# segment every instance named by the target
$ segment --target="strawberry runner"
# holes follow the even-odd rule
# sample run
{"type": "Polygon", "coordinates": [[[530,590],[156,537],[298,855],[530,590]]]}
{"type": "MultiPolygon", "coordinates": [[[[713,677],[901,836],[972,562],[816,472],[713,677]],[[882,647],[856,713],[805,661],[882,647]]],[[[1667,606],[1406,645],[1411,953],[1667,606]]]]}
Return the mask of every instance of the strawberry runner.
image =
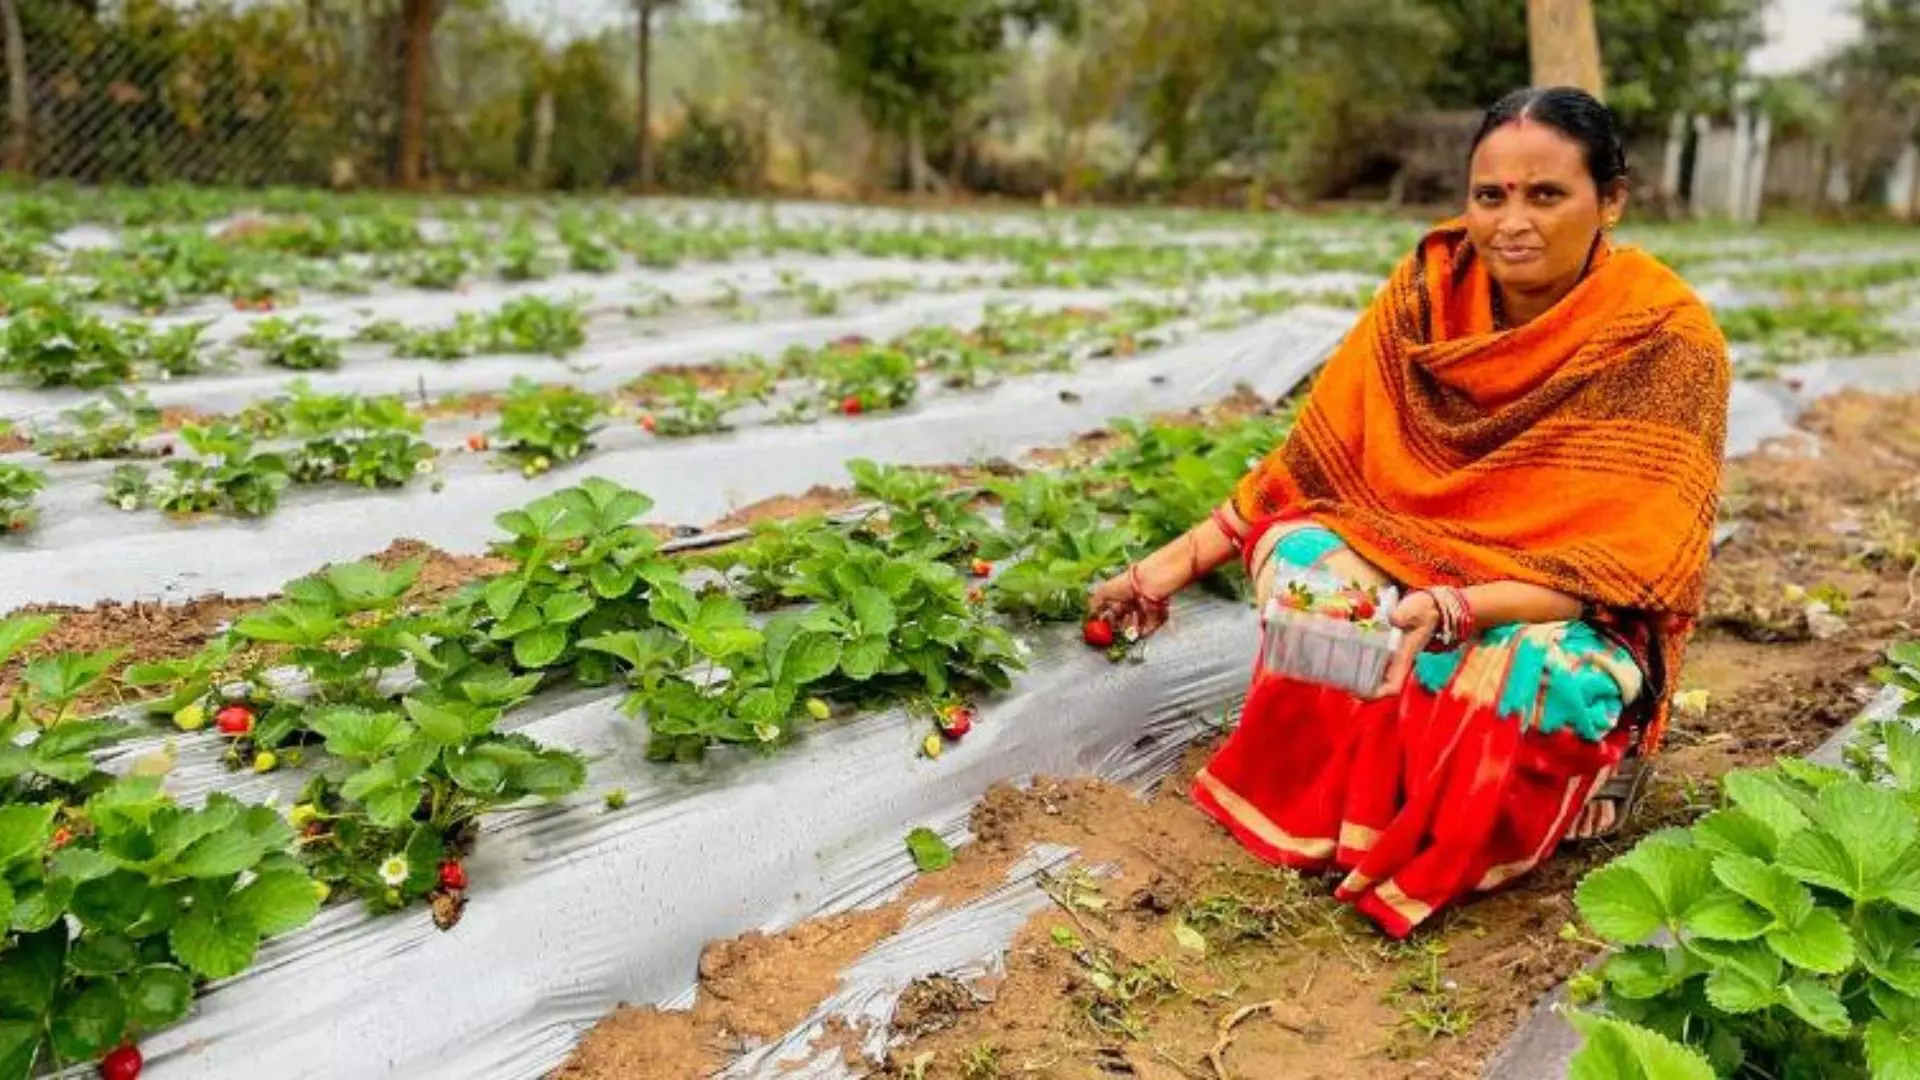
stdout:
{"type": "Polygon", "coordinates": [[[1515,580],[1557,589],[1588,604],[1580,622],[1488,628],[1452,651],[1423,655],[1399,697],[1373,702],[1271,671],[1256,671],[1239,728],[1194,783],[1193,798],[1262,859],[1306,870],[1345,872],[1338,892],[1398,938],[1459,897],[1504,885],[1547,858],[1626,754],[1657,749],[1684,645],[1702,603],[1725,434],[1730,373],[1725,344],[1705,307],[1673,272],[1637,250],[1598,243],[1585,278],[1548,313],[1513,331],[1494,328],[1491,281],[1456,222],[1429,233],[1319,376],[1292,436],[1241,482],[1235,506],[1259,536],[1278,528],[1271,573],[1322,566],[1365,588],[1392,583],[1411,590],[1515,580]]]}

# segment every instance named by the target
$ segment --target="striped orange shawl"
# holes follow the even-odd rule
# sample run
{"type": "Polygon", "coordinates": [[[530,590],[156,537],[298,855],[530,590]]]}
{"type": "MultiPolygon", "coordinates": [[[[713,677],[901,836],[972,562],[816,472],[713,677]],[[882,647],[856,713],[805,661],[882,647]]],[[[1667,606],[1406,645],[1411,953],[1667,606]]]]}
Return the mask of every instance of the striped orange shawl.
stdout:
{"type": "Polygon", "coordinates": [[[1249,521],[1303,513],[1325,524],[1384,572],[1413,587],[1516,579],[1581,597],[1618,623],[1637,624],[1653,693],[1647,747],[1657,745],[1685,640],[1702,606],[1726,428],[1730,370],[1725,343],[1705,306],[1677,275],[1638,249],[1599,247],[1586,277],[1550,311],[1517,330],[1494,330],[1491,281],[1457,222],[1431,232],[1394,274],[1361,322],[1326,364],[1289,439],[1240,483],[1235,504],[1249,521]]]}

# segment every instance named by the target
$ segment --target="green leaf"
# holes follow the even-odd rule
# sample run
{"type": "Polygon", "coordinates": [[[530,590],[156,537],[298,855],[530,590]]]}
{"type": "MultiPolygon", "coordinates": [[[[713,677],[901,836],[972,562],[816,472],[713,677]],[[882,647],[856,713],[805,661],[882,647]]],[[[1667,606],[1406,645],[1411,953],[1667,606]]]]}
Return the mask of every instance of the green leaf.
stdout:
{"type": "Polygon", "coordinates": [[[68,950],[68,932],[65,923],[57,923],[41,931],[21,935],[10,949],[0,953],[0,1014],[12,1017],[39,1018],[51,1009],[61,980],[68,950]]]}
{"type": "Polygon", "coordinates": [[[568,645],[568,635],[564,626],[542,625],[513,639],[513,653],[516,664],[525,669],[544,669],[558,661],[568,645]]]}
{"type": "Polygon", "coordinates": [[[906,846],[918,870],[923,873],[938,871],[951,866],[955,856],[950,846],[936,833],[921,826],[909,833],[906,839],[906,846]]]}
{"type": "Polygon", "coordinates": [[[874,677],[886,662],[888,653],[888,644],[885,638],[862,638],[849,644],[843,649],[840,660],[840,669],[850,680],[865,681],[874,677]]]}
{"type": "Polygon", "coordinates": [[[1783,1004],[1798,1017],[1817,1030],[1830,1035],[1843,1036],[1852,1033],[1853,1025],[1845,1007],[1836,992],[1825,984],[1804,977],[1794,979],[1781,988],[1780,997],[1783,1004]]]}
{"type": "Polygon", "coordinates": [[[1709,814],[1696,823],[1693,832],[1697,846],[1719,854],[1743,855],[1762,860],[1771,860],[1777,855],[1778,841],[1771,829],[1757,818],[1740,809],[1723,809],[1709,814]]]}
{"type": "Polygon", "coordinates": [[[0,620],[0,663],[5,663],[24,649],[36,643],[47,635],[57,625],[58,620],[51,616],[38,615],[32,616],[17,615],[0,620]]]}
{"type": "Polygon", "coordinates": [[[1707,977],[1704,989],[1709,1002],[1717,1009],[1730,1014],[1741,1015],[1770,1008],[1780,1000],[1778,989],[1773,983],[1761,981],[1750,974],[1737,968],[1724,967],[1714,969],[1707,977]]]}
{"type": "Polygon", "coordinates": [[[52,861],[54,874],[78,883],[104,877],[119,868],[119,864],[112,858],[96,850],[74,846],[69,846],[55,854],[52,861]]]}
{"type": "Polygon", "coordinates": [[[538,754],[534,760],[511,770],[510,780],[513,785],[533,797],[548,799],[558,798],[579,789],[585,782],[585,762],[577,756],[561,750],[547,750],[538,754]]]}
{"type": "Polygon", "coordinates": [[[73,886],[70,900],[73,913],[89,926],[121,933],[128,931],[143,915],[148,901],[149,883],[144,875],[123,869],[100,878],[86,881],[73,886]]]}
{"type": "Polygon", "coordinates": [[[800,631],[793,636],[773,673],[777,680],[795,687],[801,687],[828,677],[841,665],[842,651],[839,641],[827,634],[809,631],[800,631]]]}
{"type": "Polygon", "coordinates": [[[124,995],[130,1020],[141,1027],[152,1029],[168,1026],[185,1017],[191,1006],[193,998],[192,982],[184,970],[168,965],[149,965],[138,970],[124,982],[124,995]]]}
{"type": "Polygon", "coordinates": [[[43,850],[49,839],[53,819],[58,810],[57,803],[0,806],[0,870],[30,856],[36,856],[43,850]]]}
{"type": "Polygon", "coordinates": [[[1835,890],[1858,902],[1888,897],[1891,873],[1905,856],[1904,876],[1912,879],[1912,902],[1920,905],[1920,865],[1915,852],[1916,827],[1913,813],[1892,792],[1853,779],[1821,790],[1817,803],[1818,826],[1792,835],[1782,846],[1778,864],[1803,881],[1835,890]]]}
{"type": "Polygon", "coordinates": [[[196,907],[182,915],[169,934],[169,943],[176,958],[198,977],[209,980],[227,978],[239,973],[251,964],[261,937],[250,923],[230,917],[225,909],[216,904],[196,907]]]}
{"type": "Polygon", "coordinates": [[[853,591],[849,599],[849,605],[863,632],[863,636],[884,638],[892,632],[898,623],[894,603],[885,592],[873,587],[862,587],[853,591]]]}
{"type": "Polygon", "coordinates": [[[23,886],[16,891],[12,925],[14,930],[30,933],[38,933],[56,925],[64,918],[73,901],[75,886],[71,881],[55,879],[46,882],[42,887],[23,886]]]}
{"type": "Polygon", "coordinates": [[[319,912],[321,901],[313,880],[305,873],[293,867],[263,872],[232,896],[228,910],[234,918],[249,922],[263,938],[289,932],[306,924],[319,912]]]}
{"type": "Polygon", "coordinates": [[[1887,751],[1886,758],[1888,766],[1900,788],[1907,791],[1920,790],[1920,731],[1904,722],[1894,722],[1881,725],[1879,731],[1887,751]]]}
{"type": "Polygon", "coordinates": [[[1718,892],[1697,902],[1683,914],[1680,923],[1682,931],[1695,937],[1724,941],[1745,941],[1760,937],[1775,923],[1772,916],[1750,905],[1732,893],[1718,892]]]}
{"type": "Polygon", "coordinates": [[[1173,935],[1177,944],[1184,949],[1204,956],[1208,951],[1206,939],[1198,930],[1182,919],[1173,927],[1173,935]]]}
{"type": "Polygon", "coordinates": [[[174,871],[187,877],[205,879],[233,876],[254,866],[268,851],[267,845],[243,826],[235,825],[199,840],[174,862],[174,871]]]}
{"type": "Polygon", "coordinates": [[[598,563],[588,571],[588,583],[595,595],[608,600],[620,599],[632,592],[639,579],[638,574],[629,569],[624,569],[611,563],[598,563]]]}
{"type": "Polygon", "coordinates": [[[1717,1080],[1712,1066],[1699,1054],[1656,1033],[1619,1020],[1586,1013],[1568,1013],[1568,1020],[1583,1036],[1583,1045],[1570,1062],[1566,1080],[1717,1080]]]}
{"type": "Polygon", "coordinates": [[[1649,938],[1663,926],[1665,911],[1660,898],[1636,869],[1616,863],[1588,873],[1576,890],[1576,902],[1583,918],[1603,939],[1619,944],[1638,944],[1649,938]]]}
{"type": "Polygon", "coordinates": [[[0,1020],[0,1077],[23,1078],[33,1075],[41,1043],[42,1025],[39,1021],[0,1020]]]}
{"type": "Polygon", "coordinates": [[[523,578],[515,576],[496,578],[487,585],[482,595],[487,608],[496,620],[505,619],[518,604],[527,587],[527,581],[523,578]]]}
{"type": "Polygon", "coordinates": [[[1644,946],[1630,946],[1610,955],[1603,966],[1602,973],[1611,992],[1629,1000],[1643,1000],[1657,997],[1676,987],[1689,976],[1691,969],[1681,951],[1644,946]]]}
{"type": "Polygon", "coordinates": [[[316,647],[324,644],[345,626],[342,617],[330,607],[284,600],[243,617],[234,624],[233,630],[240,636],[254,641],[303,647],[316,647]]]}
{"type": "Polygon", "coordinates": [[[52,1043],[59,1054],[70,1060],[91,1060],[99,1057],[122,1041],[126,1029],[127,1009],[118,984],[110,980],[92,980],[85,983],[76,995],[65,998],[56,1005],[50,1028],[52,1043]]]}
{"type": "Polygon", "coordinates": [[[1813,897],[1806,887],[1785,871],[1746,855],[1722,855],[1713,865],[1714,875],[1730,889],[1777,917],[1784,924],[1793,925],[1804,919],[1814,906],[1813,897]]]}
{"type": "Polygon", "coordinates": [[[1767,827],[1774,836],[1783,840],[1807,827],[1808,819],[1788,792],[1782,780],[1778,776],[1752,771],[1737,771],[1727,775],[1722,781],[1723,789],[1736,806],[1767,827]]]}
{"type": "Polygon", "coordinates": [[[1768,944],[1788,962],[1802,969],[1821,974],[1839,974],[1852,966],[1855,957],[1854,940],[1836,913],[1830,909],[1820,908],[1808,914],[1794,926],[1770,931],[1766,937],[1768,944]]]}
{"type": "Polygon", "coordinates": [[[67,962],[70,969],[83,975],[110,976],[131,970],[139,963],[134,943],[126,937],[111,933],[91,933],[82,937],[71,946],[67,962]]]}
{"type": "Polygon", "coordinates": [[[555,624],[565,624],[577,621],[594,611],[594,604],[590,598],[578,592],[566,591],[553,593],[542,605],[542,615],[547,622],[555,624]]]}
{"type": "Polygon", "coordinates": [[[390,712],[377,712],[351,707],[325,709],[311,719],[310,726],[325,739],[327,752],[340,757],[361,760],[374,760],[387,754],[411,738],[411,730],[402,718],[390,712]]]}
{"type": "Polygon", "coordinates": [[[443,706],[422,701],[412,696],[402,699],[402,706],[425,738],[442,747],[449,748],[462,745],[471,737],[467,716],[443,706]]]}
{"type": "Polygon", "coordinates": [[[485,755],[462,750],[448,752],[443,759],[448,774],[459,787],[475,794],[490,796],[497,794],[505,783],[506,769],[495,760],[485,755]]]}

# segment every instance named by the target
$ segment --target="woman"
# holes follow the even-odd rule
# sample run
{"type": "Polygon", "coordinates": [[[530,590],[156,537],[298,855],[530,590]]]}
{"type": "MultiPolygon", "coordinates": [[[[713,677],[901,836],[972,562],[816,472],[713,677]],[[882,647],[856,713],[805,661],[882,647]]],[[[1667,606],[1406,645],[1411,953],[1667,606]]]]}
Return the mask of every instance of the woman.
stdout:
{"type": "Polygon", "coordinates": [[[1263,859],[1307,870],[1344,870],[1338,893],[1399,938],[1447,904],[1530,871],[1565,838],[1604,835],[1618,826],[1638,789],[1639,757],[1657,747],[1685,641],[1700,606],[1715,514],[1730,378],[1725,343],[1705,307],[1675,274],[1642,252],[1609,243],[1628,196],[1625,155],[1608,109],[1584,92],[1562,88],[1515,92],[1491,108],[1473,144],[1467,211],[1425,237],[1320,374],[1294,431],[1207,521],[1094,591],[1089,608],[1141,636],[1164,623],[1169,597],[1239,552],[1263,603],[1278,581],[1316,566],[1368,587],[1394,582],[1406,592],[1390,619],[1405,635],[1376,695],[1366,698],[1257,671],[1239,728],[1194,783],[1193,799],[1263,859]]]}

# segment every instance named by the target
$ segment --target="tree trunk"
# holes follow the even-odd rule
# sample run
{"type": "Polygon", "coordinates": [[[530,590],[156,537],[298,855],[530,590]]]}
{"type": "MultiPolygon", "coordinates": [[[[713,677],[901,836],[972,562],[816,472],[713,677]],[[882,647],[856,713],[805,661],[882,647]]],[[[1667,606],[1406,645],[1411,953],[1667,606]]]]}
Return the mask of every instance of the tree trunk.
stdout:
{"type": "Polygon", "coordinates": [[[424,176],[426,110],[431,37],[436,15],[436,0],[406,0],[404,12],[405,65],[403,79],[403,108],[397,180],[405,188],[418,188],[424,176]]]}
{"type": "Polygon", "coordinates": [[[653,181],[650,96],[651,21],[655,0],[636,0],[637,29],[637,122],[635,168],[635,186],[642,191],[651,188],[653,181]]]}
{"type": "Polygon", "coordinates": [[[1532,82],[1535,87],[1572,86],[1583,90],[1604,99],[1604,79],[1592,0],[1527,0],[1528,32],[1532,82]]]}
{"type": "Polygon", "coordinates": [[[7,134],[4,146],[0,148],[0,171],[25,172],[28,167],[29,133],[31,117],[24,39],[15,0],[0,0],[0,32],[4,32],[4,57],[8,75],[7,98],[7,134]]]}

